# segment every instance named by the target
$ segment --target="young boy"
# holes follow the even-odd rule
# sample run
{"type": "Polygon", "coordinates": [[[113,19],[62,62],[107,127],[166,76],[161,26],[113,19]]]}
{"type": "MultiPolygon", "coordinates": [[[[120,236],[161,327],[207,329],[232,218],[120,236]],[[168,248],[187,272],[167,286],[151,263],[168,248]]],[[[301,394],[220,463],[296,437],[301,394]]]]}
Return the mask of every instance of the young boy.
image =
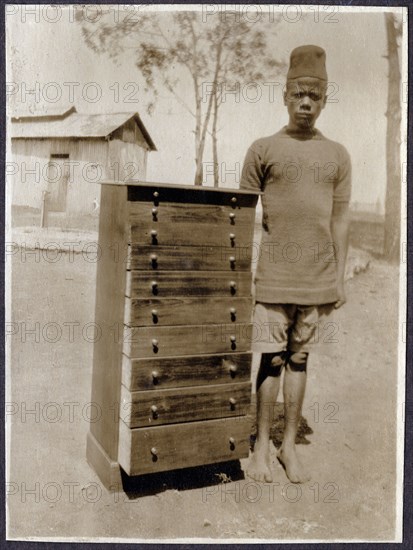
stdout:
{"type": "Polygon", "coordinates": [[[291,482],[300,483],[308,481],[310,477],[297,456],[295,441],[305,391],[307,362],[310,344],[314,342],[317,326],[324,313],[345,303],[344,274],[348,243],[348,206],[351,188],[351,167],[349,155],[343,146],[324,137],[314,126],[326,102],[327,77],[324,50],[316,46],[309,45],[295,48],[291,54],[284,101],[289,117],[288,125],[272,136],[256,140],[248,150],[242,173],[241,188],[262,190],[263,228],[261,251],[256,274],[256,302],[254,314],[254,339],[253,350],[262,353],[257,380],[257,438],[247,474],[256,481],[272,482],[269,454],[269,435],[283,367],[285,367],[283,390],[284,395],[285,427],[284,438],[278,456],[291,482]]]}

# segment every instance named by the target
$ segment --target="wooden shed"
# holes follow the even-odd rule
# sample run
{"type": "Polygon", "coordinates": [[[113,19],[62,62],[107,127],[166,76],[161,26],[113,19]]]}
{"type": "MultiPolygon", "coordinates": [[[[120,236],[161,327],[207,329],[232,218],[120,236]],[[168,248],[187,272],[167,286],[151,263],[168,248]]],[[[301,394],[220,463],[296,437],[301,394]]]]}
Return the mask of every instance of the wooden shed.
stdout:
{"type": "Polygon", "coordinates": [[[73,107],[62,112],[16,116],[12,118],[11,127],[12,156],[8,171],[12,178],[12,205],[16,207],[27,207],[41,210],[43,198],[46,195],[46,208],[49,213],[57,213],[75,218],[95,212],[99,209],[101,186],[97,183],[105,179],[124,180],[132,178],[145,181],[148,151],[157,150],[138,113],[124,112],[105,114],[81,114],[73,107]]]}

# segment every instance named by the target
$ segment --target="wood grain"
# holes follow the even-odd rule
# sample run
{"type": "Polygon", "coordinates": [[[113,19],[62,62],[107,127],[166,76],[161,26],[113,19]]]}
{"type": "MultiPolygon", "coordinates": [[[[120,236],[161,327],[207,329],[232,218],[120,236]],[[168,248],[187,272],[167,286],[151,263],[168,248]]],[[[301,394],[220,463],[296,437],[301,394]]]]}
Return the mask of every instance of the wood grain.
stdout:
{"type": "Polygon", "coordinates": [[[121,420],[119,426],[120,437],[118,461],[128,475],[138,475],[233,460],[249,456],[251,422],[248,416],[238,418],[222,419],[155,427],[130,429],[121,420]],[[232,437],[233,443],[229,442],[232,437]]]}
{"type": "Polygon", "coordinates": [[[229,227],[222,225],[211,226],[206,224],[172,223],[159,222],[146,226],[139,226],[131,225],[130,236],[130,242],[138,244],[148,245],[152,244],[156,245],[205,246],[216,246],[234,248],[237,246],[242,247],[248,246],[251,242],[253,234],[253,226],[229,227]]]}
{"type": "Polygon", "coordinates": [[[178,297],[177,298],[149,299],[135,299],[125,298],[125,324],[132,326],[141,326],[188,325],[210,323],[216,323],[217,319],[230,323],[235,322],[251,322],[252,298],[222,298],[178,297]]]}
{"type": "Polygon", "coordinates": [[[126,281],[126,296],[133,298],[139,298],[195,296],[219,296],[234,297],[251,296],[252,284],[252,273],[211,272],[191,271],[187,272],[171,271],[160,271],[155,273],[148,271],[128,271],[126,281]]]}
{"type": "Polygon", "coordinates": [[[192,387],[158,390],[150,392],[146,391],[129,392],[126,387],[121,385],[120,418],[131,428],[168,424],[229,417],[242,416],[248,414],[251,400],[251,383],[245,383],[214,385],[208,385],[192,387]]]}
{"type": "Polygon", "coordinates": [[[131,225],[140,228],[146,228],[150,225],[159,223],[176,224],[206,225],[208,230],[219,225],[225,226],[229,229],[243,227],[248,230],[254,226],[255,216],[255,208],[251,207],[243,207],[245,208],[199,203],[182,203],[160,202],[159,206],[155,206],[153,201],[147,202],[138,201],[129,203],[129,220],[131,225]]]}
{"type": "Polygon", "coordinates": [[[204,245],[200,246],[183,246],[173,245],[169,246],[153,245],[141,245],[133,244],[128,248],[123,250],[121,256],[128,269],[135,270],[150,270],[155,271],[159,270],[202,271],[249,271],[252,261],[257,261],[259,254],[259,245],[249,245],[243,247],[237,246],[233,247],[204,245]],[[156,261],[153,260],[153,255],[156,255],[156,261]]]}
{"type": "Polygon", "coordinates": [[[253,332],[251,323],[236,323],[230,324],[224,323],[222,324],[213,324],[186,326],[146,327],[125,327],[123,349],[123,353],[131,358],[164,357],[178,355],[188,355],[226,353],[233,351],[249,351],[251,346],[253,332]]]}
{"type": "Polygon", "coordinates": [[[124,321],[125,283],[126,276],[125,267],[122,263],[115,261],[112,248],[113,242],[117,242],[125,246],[126,197],[128,189],[118,186],[103,186],[101,192],[101,206],[99,226],[99,245],[101,253],[97,268],[95,318],[95,323],[101,328],[101,336],[94,345],[92,384],[92,394],[91,401],[95,403],[100,407],[101,415],[98,420],[90,425],[91,433],[111,460],[117,460],[118,430],[114,418],[113,403],[119,401],[120,395],[122,351],[122,339],[113,338],[113,327],[121,325],[124,321]]]}
{"type": "Polygon", "coordinates": [[[122,363],[122,383],[131,391],[164,389],[211,384],[220,384],[249,381],[250,377],[252,357],[252,353],[230,353],[230,354],[195,356],[171,357],[160,359],[131,359],[124,355],[122,363]]]}

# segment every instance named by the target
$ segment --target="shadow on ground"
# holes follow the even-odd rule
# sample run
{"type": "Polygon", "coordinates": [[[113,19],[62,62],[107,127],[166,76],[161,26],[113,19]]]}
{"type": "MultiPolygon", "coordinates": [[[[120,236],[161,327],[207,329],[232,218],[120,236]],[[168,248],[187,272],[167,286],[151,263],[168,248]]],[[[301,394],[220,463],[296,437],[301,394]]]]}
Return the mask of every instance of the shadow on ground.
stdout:
{"type": "MultiPolygon", "coordinates": [[[[284,404],[279,402],[275,404],[274,413],[274,421],[270,430],[270,439],[276,448],[280,448],[282,443],[284,430],[284,404]]],[[[296,444],[308,445],[311,443],[306,436],[313,434],[313,430],[308,424],[306,419],[301,415],[299,422],[298,431],[296,439],[296,444]]],[[[257,429],[255,417],[256,399],[255,393],[252,397],[252,412],[253,423],[251,439],[251,449],[253,450],[255,442],[257,429]]]]}
{"type": "MultiPolygon", "coordinates": [[[[244,473],[238,460],[228,462],[170,471],[133,477],[129,477],[126,473],[122,471],[122,481],[123,489],[129,499],[133,500],[145,496],[155,495],[170,490],[185,491],[237,481],[245,479],[244,473]]],[[[284,430],[284,403],[275,403],[274,420],[270,433],[270,438],[276,448],[281,446],[284,430]]],[[[295,444],[302,444],[307,445],[311,443],[307,438],[313,431],[305,418],[301,417],[299,423],[299,427],[295,444]]],[[[256,423],[254,419],[250,438],[251,446],[253,451],[256,437],[256,423]]],[[[253,414],[255,419],[255,399],[253,399],[253,414]]]]}
{"type": "Polygon", "coordinates": [[[122,470],[122,479],[123,489],[130,501],[144,496],[155,495],[170,490],[184,491],[202,488],[232,481],[238,481],[244,479],[244,475],[239,461],[232,461],[223,463],[176,470],[153,474],[144,475],[136,477],[129,477],[122,470]]]}

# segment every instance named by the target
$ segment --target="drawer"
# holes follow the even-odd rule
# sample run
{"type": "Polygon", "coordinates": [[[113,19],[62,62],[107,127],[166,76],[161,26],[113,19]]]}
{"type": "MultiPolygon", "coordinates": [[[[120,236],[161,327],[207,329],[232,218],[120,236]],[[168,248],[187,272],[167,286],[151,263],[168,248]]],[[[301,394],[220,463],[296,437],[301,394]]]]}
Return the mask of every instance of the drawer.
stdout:
{"type": "Polygon", "coordinates": [[[132,244],[129,248],[129,255],[127,267],[132,270],[170,270],[225,271],[249,271],[252,260],[258,258],[259,247],[255,245],[241,247],[237,245],[234,247],[201,245],[197,246],[178,246],[142,245],[132,244]]]}
{"type": "Polygon", "coordinates": [[[142,224],[130,226],[130,242],[139,244],[195,246],[218,246],[234,248],[237,246],[244,247],[252,243],[254,224],[234,227],[228,225],[224,225],[179,223],[154,222],[148,225],[142,224]]]}
{"type": "Polygon", "coordinates": [[[163,358],[165,359],[131,359],[124,355],[122,359],[122,384],[131,391],[164,389],[203,385],[208,384],[221,384],[239,382],[249,382],[250,378],[252,358],[252,353],[231,353],[232,354],[163,358]]]}
{"type": "Polygon", "coordinates": [[[183,204],[161,203],[157,206],[149,202],[131,202],[129,206],[130,239],[131,243],[170,245],[198,245],[227,246],[231,247],[247,245],[251,243],[254,229],[255,213],[255,208],[234,208],[228,206],[197,204],[183,204]]]}
{"type": "Polygon", "coordinates": [[[155,206],[160,206],[167,203],[178,204],[185,204],[187,208],[191,208],[197,205],[218,205],[233,209],[235,211],[240,208],[254,208],[261,193],[252,191],[247,191],[235,189],[228,189],[197,186],[185,186],[165,184],[147,183],[143,185],[128,185],[127,190],[127,198],[129,202],[129,206],[137,202],[151,203],[155,206]]]}
{"type": "Polygon", "coordinates": [[[158,390],[150,392],[144,391],[130,392],[125,386],[121,385],[121,396],[119,413],[121,418],[129,428],[133,428],[194,421],[247,415],[250,411],[251,393],[251,384],[247,382],[234,384],[214,385],[158,390]]]}
{"type": "Polygon", "coordinates": [[[123,353],[131,358],[162,357],[188,355],[226,353],[233,351],[250,351],[253,330],[252,323],[238,323],[224,324],[211,324],[187,326],[141,327],[124,327],[123,353]]]}
{"type": "Polygon", "coordinates": [[[185,325],[211,323],[215,323],[218,319],[224,322],[251,322],[252,302],[251,298],[214,298],[182,297],[180,298],[148,299],[125,299],[125,324],[132,326],[144,326],[185,325]]]}
{"type": "Polygon", "coordinates": [[[190,296],[251,296],[252,284],[252,276],[251,272],[245,273],[217,272],[198,272],[160,271],[155,273],[148,271],[128,271],[126,277],[126,296],[133,298],[169,297],[190,296]]]}
{"type": "Polygon", "coordinates": [[[146,227],[154,223],[181,224],[181,223],[194,225],[203,224],[210,226],[215,226],[219,225],[231,227],[238,227],[254,225],[255,219],[255,207],[240,207],[229,205],[219,205],[195,203],[181,203],[163,202],[158,200],[156,207],[154,201],[137,201],[128,203],[130,224],[137,227],[146,227]]]}
{"type": "Polygon", "coordinates": [[[129,429],[124,422],[119,421],[119,439],[118,462],[128,475],[139,475],[234,460],[247,457],[249,453],[251,426],[251,418],[247,416],[230,419],[211,420],[145,428],[129,429]]]}

